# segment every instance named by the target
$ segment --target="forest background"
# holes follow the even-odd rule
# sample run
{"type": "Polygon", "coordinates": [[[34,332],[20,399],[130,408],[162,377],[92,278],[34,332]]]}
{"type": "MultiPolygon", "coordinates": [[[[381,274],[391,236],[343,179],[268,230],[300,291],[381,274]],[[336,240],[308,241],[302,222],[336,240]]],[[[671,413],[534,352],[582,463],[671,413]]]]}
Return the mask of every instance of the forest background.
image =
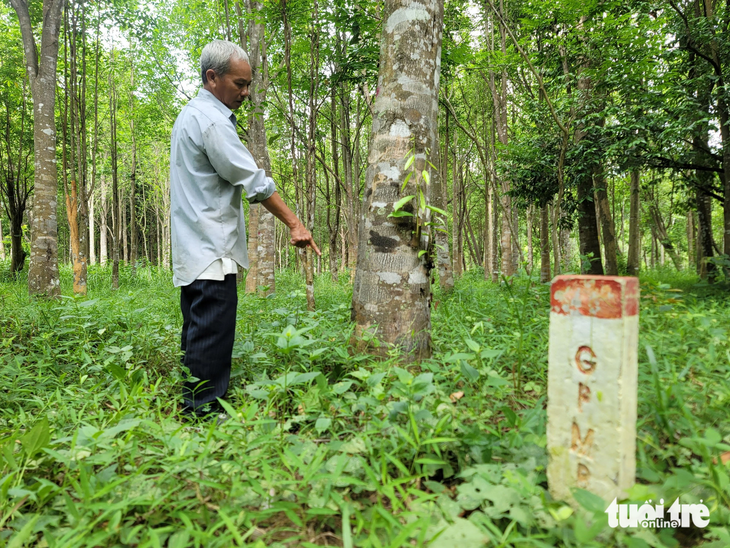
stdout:
{"type": "MultiPolygon", "coordinates": [[[[439,117],[440,150],[430,151],[430,161],[438,167],[439,189],[432,192],[431,201],[448,212],[450,262],[456,275],[481,265],[487,280],[515,273],[520,265],[540,269],[543,282],[559,272],[582,270],[589,273],[630,274],[671,261],[674,267],[712,276],[723,260],[729,223],[722,158],[730,146],[725,82],[728,68],[727,9],[714,2],[630,2],[475,3],[453,1],[445,6],[439,117]]],[[[254,49],[260,81],[255,99],[239,117],[240,135],[246,142],[257,119],[265,119],[265,144],[279,191],[304,219],[313,218],[314,235],[325,251],[316,273],[354,267],[357,255],[357,229],[364,188],[372,104],[377,91],[380,20],[378,3],[336,2],[319,6],[299,1],[279,3],[68,3],[60,21],[55,123],[58,130],[58,250],[60,262],[71,262],[77,245],[77,262],[106,264],[117,251],[122,262],[170,266],[169,201],[169,137],[176,114],[198,90],[197,62],[203,45],[213,38],[227,38],[254,49]]],[[[11,256],[10,271],[19,271],[29,250],[34,178],[33,145],[33,108],[18,19],[7,6],[0,20],[3,42],[0,134],[2,215],[0,257],[11,256]]],[[[281,225],[276,225],[276,268],[291,266],[298,260],[281,225]]],[[[29,18],[40,18],[40,4],[33,3],[29,18]]]]}
{"type": "Polygon", "coordinates": [[[438,146],[425,152],[428,196],[435,247],[425,251],[434,264],[433,357],[409,368],[383,346],[381,360],[346,351],[352,331],[349,309],[357,260],[376,96],[384,4],[361,1],[74,2],[13,0],[0,8],[0,265],[2,401],[0,541],[11,546],[218,545],[454,546],[653,546],[730,545],[730,486],[726,464],[730,443],[727,418],[729,309],[725,297],[730,238],[730,137],[728,101],[730,7],[718,1],[446,1],[438,105],[438,146]],[[252,263],[245,291],[271,295],[241,300],[229,415],[239,418],[216,430],[182,428],[171,406],[182,374],[177,364],[180,320],[170,273],[169,142],[174,117],[198,89],[197,63],[202,46],[216,37],[236,41],[251,53],[255,77],[253,99],[238,112],[240,136],[276,181],[279,191],[313,233],[324,255],[312,261],[288,246],[288,231],[279,224],[266,236],[256,208],[248,209],[252,252],[268,245],[275,269],[252,263]],[[677,497],[711,502],[712,526],[707,529],[616,531],[607,528],[603,502],[579,489],[577,510],[551,499],[545,487],[545,410],[548,280],[564,272],[642,275],[638,480],[631,501],[677,497]],[[46,230],[55,199],[60,270],[27,268],[31,230],[46,230]],[[59,64],[26,67],[29,28],[43,53],[56,20],[59,64]],[[29,300],[27,291],[65,296],[59,301],[29,300]],[[43,146],[46,164],[32,160],[54,131],[55,147],[43,146]]]}

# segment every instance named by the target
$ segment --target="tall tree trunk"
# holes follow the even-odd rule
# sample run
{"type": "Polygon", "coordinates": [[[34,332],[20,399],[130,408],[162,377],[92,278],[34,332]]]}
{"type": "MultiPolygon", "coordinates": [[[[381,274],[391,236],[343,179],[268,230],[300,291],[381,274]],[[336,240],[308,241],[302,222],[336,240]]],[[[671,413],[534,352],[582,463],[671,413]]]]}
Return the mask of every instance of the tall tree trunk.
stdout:
{"type": "Polygon", "coordinates": [[[100,188],[100,239],[100,246],[99,261],[101,265],[106,265],[108,258],[108,222],[109,210],[107,202],[107,192],[106,179],[102,176],[100,188]]]}
{"type": "Polygon", "coordinates": [[[428,169],[424,152],[435,150],[438,145],[438,84],[440,72],[443,7],[442,1],[385,0],[379,74],[379,92],[375,100],[363,216],[359,233],[358,260],[353,292],[352,319],[355,323],[354,338],[359,348],[365,347],[381,355],[386,355],[389,344],[394,344],[411,358],[420,359],[431,356],[430,317],[430,269],[427,236],[421,230],[421,222],[429,218],[419,206],[421,192],[427,193],[428,187],[415,176],[411,177],[402,194],[400,190],[406,175],[405,165],[409,151],[414,146],[416,172],[428,169]],[[387,217],[403,194],[417,196],[400,209],[415,216],[387,217]],[[368,345],[367,331],[377,327],[378,338],[387,344],[374,348],[368,345]]]}
{"type": "Polygon", "coordinates": [[[5,248],[3,240],[4,237],[2,225],[2,209],[0,206],[0,260],[5,261],[6,259],[6,255],[5,248]]]}
{"type": "MultiPolygon", "coordinates": [[[[454,279],[449,250],[448,231],[448,220],[442,215],[438,215],[435,220],[434,241],[436,249],[436,257],[439,276],[439,286],[444,293],[448,293],[452,291],[454,287],[454,279]]],[[[447,207],[447,188],[446,179],[443,168],[440,173],[437,169],[432,171],[431,190],[433,198],[433,203],[436,208],[446,211],[447,207]]],[[[432,152],[433,154],[432,163],[437,166],[447,163],[446,157],[440,162],[440,147],[436,147],[432,152]]]]}
{"type": "Polygon", "coordinates": [[[632,170],[630,173],[630,202],[629,225],[629,246],[627,262],[627,273],[631,276],[638,276],[640,268],[640,250],[641,246],[640,235],[640,174],[638,170],[632,170]]]}
{"type": "Polygon", "coordinates": [[[492,282],[499,282],[499,260],[498,245],[499,241],[497,228],[499,225],[499,208],[497,191],[495,191],[496,185],[491,189],[491,215],[490,224],[491,240],[490,244],[491,256],[491,278],[492,282]]]}
{"type": "Polygon", "coordinates": [[[611,276],[618,276],[617,246],[614,223],[612,217],[606,189],[606,183],[601,166],[597,166],[594,170],[594,195],[599,213],[600,224],[602,233],[606,263],[605,274],[611,276]]]}
{"type": "MultiPolygon", "coordinates": [[[[268,64],[265,36],[265,28],[262,15],[263,3],[253,0],[246,0],[246,12],[249,17],[248,35],[249,57],[253,75],[249,97],[254,107],[249,122],[248,141],[249,149],[259,168],[264,169],[268,177],[272,176],[264,117],[263,105],[269,85],[268,64]]],[[[248,251],[250,266],[246,281],[246,293],[252,293],[262,286],[267,288],[264,295],[275,293],[275,218],[270,212],[258,204],[252,204],[249,213],[249,240],[248,251]]],[[[241,37],[242,44],[246,43],[246,37],[241,37]]]]}
{"type": "Polygon", "coordinates": [[[14,215],[10,217],[11,253],[11,273],[14,274],[20,272],[24,267],[26,253],[22,246],[22,215],[14,215]]]}
{"type": "MultiPolygon", "coordinates": [[[[698,219],[698,232],[699,248],[698,261],[699,267],[698,272],[701,278],[708,278],[713,282],[717,275],[715,263],[707,261],[714,256],[713,246],[712,223],[712,198],[706,193],[698,189],[696,192],[696,196],[698,219]]],[[[704,178],[708,179],[712,177],[711,174],[704,178]]]]}
{"type": "MultiPolygon", "coordinates": [[[[333,84],[331,91],[331,122],[330,126],[331,134],[331,148],[335,195],[334,220],[334,227],[330,221],[331,208],[329,202],[327,209],[327,218],[329,233],[329,264],[332,280],[337,282],[338,278],[337,253],[337,242],[340,230],[340,214],[342,198],[341,191],[341,183],[339,173],[339,149],[337,137],[337,87],[333,84]]],[[[328,186],[328,202],[329,200],[329,184],[328,186]]]]}
{"type": "MultiPolygon", "coordinates": [[[[349,90],[346,82],[341,82],[340,87],[340,99],[341,105],[340,116],[341,141],[343,172],[347,206],[346,212],[347,226],[347,246],[342,248],[346,254],[346,264],[352,275],[356,266],[357,256],[358,234],[357,232],[359,223],[356,214],[356,206],[357,194],[353,179],[353,161],[351,145],[350,110],[350,99],[349,90]]],[[[342,54],[344,54],[346,46],[343,39],[342,54]]]]}
{"type": "Polygon", "coordinates": [[[549,221],[549,205],[545,204],[540,209],[540,254],[541,260],[540,281],[544,283],[550,281],[551,277],[550,264],[550,244],[549,221]]]}
{"type": "MultiPolygon", "coordinates": [[[[117,138],[116,132],[117,126],[116,118],[117,110],[117,99],[115,86],[113,69],[109,70],[110,110],[110,130],[112,181],[112,206],[113,216],[112,259],[113,263],[112,270],[112,289],[119,289],[119,271],[121,228],[120,202],[119,198],[118,177],[117,138]]],[[[112,60],[115,60],[115,52],[112,52],[112,60]]]]}
{"type": "MultiPolygon", "coordinates": [[[[501,275],[509,277],[516,273],[514,252],[513,231],[513,217],[511,196],[509,194],[511,184],[504,176],[500,181],[501,187],[501,207],[502,211],[501,232],[501,275]]],[[[497,135],[500,143],[504,146],[508,145],[507,81],[507,72],[504,68],[501,73],[500,88],[497,88],[494,72],[490,70],[489,77],[489,84],[494,106],[494,118],[497,135]]],[[[505,16],[504,1],[500,0],[499,8],[500,18],[499,29],[502,55],[506,55],[506,30],[501,20],[505,16]]],[[[490,36],[491,50],[495,49],[492,36],[490,36]]]]}
{"type": "Polygon", "coordinates": [[[687,237],[688,259],[688,268],[692,269],[691,268],[695,261],[696,247],[696,243],[694,215],[694,211],[690,209],[687,213],[687,237]]]}
{"type": "Polygon", "coordinates": [[[602,263],[600,246],[593,192],[592,178],[590,173],[579,176],[577,188],[579,217],[578,222],[581,262],[581,271],[586,274],[599,275],[604,275],[602,263]]]}
{"type": "Polygon", "coordinates": [[[682,270],[681,260],[669,237],[663,218],[656,203],[652,203],[649,207],[655,231],[659,242],[663,247],[663,248],[669,255],[678,271],[682,270]]]}
{"type": "MultiPolygon", "coordinates": [[[[318,109],[316,100],[319,86],[319,40],[318,1],[314,0],[310,34],[311,43],[308,103],[308,139],[306,155],[306,202],[307,228],[313,235],[315,230],[316,180],[315,154],[316,150],[316,118],[318,109]]],[[[306,260],[305,266],[306,278],[306,296],[309,311],[315,311],[314,284],[314,255],[311,247],[307,247],[305,254],[306,260]]]]}
{"type": "Polygon", "coordinates": [[[534,218],[533,220],[534,212],[534,204],[531,204],[527,207],[526,222],[527,242],[528,248],[527,266],[530,274],[533,270],[533,228],[534,218]]]}
{"type": "Polygon", "coordinates": [[[457,131],[454,132],[452,171],[453,207],[453,232],[452,236],[453,250],[453,273],[455,278],[460,278],[463,273],[463,245],[462,234],[463,230],[462,199],[461,180],[459,176],[460,170],[457,157],[457,131]]]}
{"type": "Polygon", "coordinates": [[[35,173],[31,254],[28,282],[30,295],[60,296],[60,283],[58,267],[58,242],[56,212],[57,208],[57,188],[55,102],[57,55],[63,0],[44,0],[40,55],[36,43],[29,13],[27,0],[10,0],[19,20],[27,71],[33,97],[35,173]]]}

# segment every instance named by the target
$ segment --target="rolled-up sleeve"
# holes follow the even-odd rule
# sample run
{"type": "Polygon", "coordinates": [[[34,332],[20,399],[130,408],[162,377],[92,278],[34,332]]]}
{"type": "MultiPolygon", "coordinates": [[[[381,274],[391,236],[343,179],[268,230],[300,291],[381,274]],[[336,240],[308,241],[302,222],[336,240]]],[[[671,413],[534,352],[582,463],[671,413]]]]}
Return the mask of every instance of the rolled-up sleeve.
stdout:
{"type": "Polygon", "coordinates": [[[245,196],[249,203],[257,203],[268,199],[276,190],[275,182],[271,178],[267,177],[263,169],[258,168],[251,154],[241,142],[232,125],[227,123],[214,123],[203,132],[203,140],[206,154],[211,164],[221,178],[227,181],[232,185],[243,187],[245,196]]]}

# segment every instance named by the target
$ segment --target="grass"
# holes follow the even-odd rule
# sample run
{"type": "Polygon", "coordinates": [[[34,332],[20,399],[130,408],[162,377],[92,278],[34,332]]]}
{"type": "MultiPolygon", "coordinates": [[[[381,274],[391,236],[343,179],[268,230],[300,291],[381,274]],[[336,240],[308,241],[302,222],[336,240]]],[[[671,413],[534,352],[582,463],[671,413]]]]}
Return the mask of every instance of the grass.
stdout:
{"type": "Polygon", "coordinates": [[[708,529],[616,530],[608,528],[603,503],[584,492],[578,511],[552,499],[547,491],[545,416],[549,288],[523,276],[510,287],[484,282],[478,271],[466,273],[450,296],[435,293],[433,319],[434,357],[416,366],[404,366],[395,352],[383,362],[348,353],[350,285],[321,276],[315,282],[318,311],[307,313],[303,281],[291,271],[278,273],[276,296],[264,299],[240,293],[232,384],[227,403],[231,419],[220,426],[181,423],[177,409],[183,373],[179,365],[179,292],[172,287],[171,274],[151,268],[121,271],[120,291],[110,291],[110,270],[91,268],[88,298],[71,298],[70,271],[62,271],[63,299],[51,303],[29,300],[25,280],[10,281],[0,265],[0,546],[76,547],[301,546],[389,547],[412,546],[614,546],[642,547],[730,546],[730,484],[722,456],[730,447],[730,310],[725,287],[707,287],[688,275],[648,273],[642,277],[637,482],[629,497],[639,505],[649,498],[707,503],[712,515],[708,529]]]}

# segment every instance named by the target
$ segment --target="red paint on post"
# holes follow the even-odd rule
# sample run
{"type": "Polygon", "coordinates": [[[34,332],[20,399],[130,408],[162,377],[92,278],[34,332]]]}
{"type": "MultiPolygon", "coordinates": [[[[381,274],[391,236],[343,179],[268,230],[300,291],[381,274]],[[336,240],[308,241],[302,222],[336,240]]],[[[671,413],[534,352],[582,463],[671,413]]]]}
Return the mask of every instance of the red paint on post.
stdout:
{"type": "Polygon", "coordinates": [[[551,286],[551,312],[566,315],[576,314],[598,318],[609,319],[617,319],[638,314],[639,285],[638,278],[632,277],[598,276],[582,275],[564,275],[555,277],[551,286]]]}

